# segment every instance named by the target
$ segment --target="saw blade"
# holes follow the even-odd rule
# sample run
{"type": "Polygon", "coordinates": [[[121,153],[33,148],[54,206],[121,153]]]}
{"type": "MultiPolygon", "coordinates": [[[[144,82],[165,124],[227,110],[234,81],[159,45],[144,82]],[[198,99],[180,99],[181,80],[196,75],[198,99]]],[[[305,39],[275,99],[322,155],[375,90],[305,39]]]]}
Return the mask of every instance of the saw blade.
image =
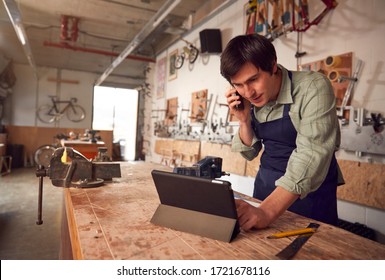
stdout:
{"type": "MultiPolygon", "coordinates": [[[[279,258],[283,260],[287,260],[292,258],[301,248],[314,233],[310,233],[299,236],[289,244],[289,245],[276,255],[279,258]]],[[[307,228],[312,228],[317,229],[320,225],[316,223],[310,223],[307,228]]]]}

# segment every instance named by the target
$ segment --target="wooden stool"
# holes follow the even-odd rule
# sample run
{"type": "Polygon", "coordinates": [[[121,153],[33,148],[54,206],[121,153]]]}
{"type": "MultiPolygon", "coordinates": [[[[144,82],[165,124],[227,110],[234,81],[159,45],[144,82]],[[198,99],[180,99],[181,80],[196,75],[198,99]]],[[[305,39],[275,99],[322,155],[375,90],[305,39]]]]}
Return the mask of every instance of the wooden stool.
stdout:
{"type": "Polygon", "coordinates": [[[1,156],[0,159],[0,168],[1,176],[3,176],[11,173],[12,160],[12,156],[1,156]],[[4,168],[4,172],[3,170],[4,168]]]}

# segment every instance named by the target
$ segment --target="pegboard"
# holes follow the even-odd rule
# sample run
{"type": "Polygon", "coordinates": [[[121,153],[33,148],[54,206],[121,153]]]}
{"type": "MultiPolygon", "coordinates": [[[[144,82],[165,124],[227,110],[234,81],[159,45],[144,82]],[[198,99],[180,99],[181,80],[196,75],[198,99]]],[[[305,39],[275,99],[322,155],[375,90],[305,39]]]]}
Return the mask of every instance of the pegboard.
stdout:
{"type": "MultiPolygon", "coordinates": [[[[343,99],[350,82],[350,81],[345,79],[339,80],[339,78],[344,77],[352,77],[352,52],[348,53],[342,54],[335,56],[329,56],[324,59],[309,63],[305,64],[299,65],[298,70],[303,71],[305,70],[318,72],[322,73],[328,77],[331,82],[336,98],[336,104],[338,108],[341,104],[343,99]]],[[[347,105],[351,105],[349,101],[347,105]]]]}
{"type": "Polygon", "coordinates": [[[206,119],[207,113],[208,89],[204,89],[204,90],[197,91],[192,93],[191,108],[191,113],[190,118],[192,123],[200,122],[206,119]]]}

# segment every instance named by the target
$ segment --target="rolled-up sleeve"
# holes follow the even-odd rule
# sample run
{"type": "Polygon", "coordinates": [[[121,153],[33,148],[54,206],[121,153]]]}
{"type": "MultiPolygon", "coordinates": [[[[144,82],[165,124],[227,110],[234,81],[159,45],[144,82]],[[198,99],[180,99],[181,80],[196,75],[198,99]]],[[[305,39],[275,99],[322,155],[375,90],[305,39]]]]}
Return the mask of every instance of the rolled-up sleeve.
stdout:
{"type": "Polygon", "coordinates": [[[249,161],[253,160],[256,156],[257,157],[262,147],[261,141],[254,135],[253,137],[252,144],[251,146],[248,146],[243,143],[239,136],[239,129],[238,131],[234,136],[232,140],[232,144],[231,149],[234,152],[239,152],[243,157],[249,161]]]}
{"type": "Polygon", "coordinates": [[[319,76],[313,77],[311,82],[302,84],[296,89],[307,92],[298,96],[301,100],[297,100],[291,105],[290,116],[297,131],[296,148],[290,156],[285,175],[276,181],[276,186],[281,186],[291,192],[300,195],[302,199],[307,196],[310,192],[317,190],[324,180],[328,172],[331,160],[336,148],[339,130],[339,125],[335,108],[335,97],[330,83],[325,76],[319,76]]]}

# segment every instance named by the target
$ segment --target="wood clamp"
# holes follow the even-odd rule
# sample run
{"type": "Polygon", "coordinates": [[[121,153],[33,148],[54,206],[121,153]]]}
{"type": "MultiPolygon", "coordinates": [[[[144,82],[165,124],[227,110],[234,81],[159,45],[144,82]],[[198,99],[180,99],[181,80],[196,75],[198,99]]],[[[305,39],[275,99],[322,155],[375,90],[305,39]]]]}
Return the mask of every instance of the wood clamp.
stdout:
{"type": "Polygon", "coordinates": [[[43,183],[43,177],[49,177],[51,180],[53,185],[59,187],[64,187],[89,188],[102,186],[106,180],[111,180],[115,177],[121,177],[120,164],[112,162],[94,162],[89,160],[80,153],[72,148],[68,147],[60,147],[53,152],[48,169],[41,165],[36,169],[36,176],[39,177],[39,188],[38,211],[38,219],[36,223],[39,225],[43,223],[42,218],[42,205],[43,183]],[[63,162],[62,159],[65,151],[69,162],[63,162]]]}

